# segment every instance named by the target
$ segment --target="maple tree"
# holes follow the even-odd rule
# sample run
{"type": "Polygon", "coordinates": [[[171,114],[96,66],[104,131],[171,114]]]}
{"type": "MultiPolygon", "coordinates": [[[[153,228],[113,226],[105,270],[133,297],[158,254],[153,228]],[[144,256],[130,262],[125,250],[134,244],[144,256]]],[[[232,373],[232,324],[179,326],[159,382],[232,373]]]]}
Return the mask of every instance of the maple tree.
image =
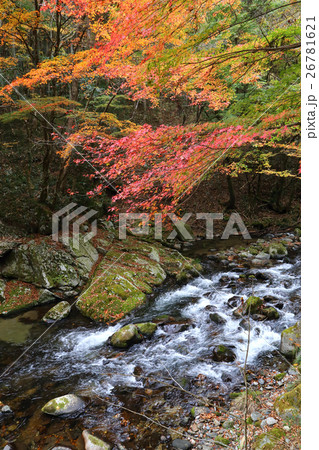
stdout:
{"type": "Polygon", "coordinates": [[[43,173],[40,200],[47,203],[49,185],[48,172],[54,154],[60,154],[60,169],[54,199],[61,188],[72,159],[79,163],[89,161],[97,170],[89,175],[97,185],[88,195],[100,194],[111,186],[114,198],[132,209],[154,211],[159,208],[166,210],[178,207],[179,202],[197,185],[217,171],[231,177],[250,172],[275,175],[279,178],[298,177],[295,163],[288,164],[277,161],[297,160],[299,156],[299,91],[300,18],[298,1],[267,1],[261,5],[253,0],[177,0],[144,0],[137,2],[126,0],[118,3],[108,0],[26,0],[18,5],[12,0],[6,0],[0,8],[2,55],[0,63],[4,75],[1,93],[6,110],[1,119],[3,123],[36,118],[44,131],[49,163],[43,173]],[[156,128],[147,122],[146,112],[159,111],[164,103],[176,106],[182,117],[181,124],[160,122],[156,128]],[[132,118],[140,104],[144,104],[144,114],[135,124],[132,118]],[[30,109],[26,105],[27,99],[34,106],[30,109]],[[125,113],[133,108],[133,115],[125,113]],[[185,111],[193,112],[188,118],[185,111]]]}

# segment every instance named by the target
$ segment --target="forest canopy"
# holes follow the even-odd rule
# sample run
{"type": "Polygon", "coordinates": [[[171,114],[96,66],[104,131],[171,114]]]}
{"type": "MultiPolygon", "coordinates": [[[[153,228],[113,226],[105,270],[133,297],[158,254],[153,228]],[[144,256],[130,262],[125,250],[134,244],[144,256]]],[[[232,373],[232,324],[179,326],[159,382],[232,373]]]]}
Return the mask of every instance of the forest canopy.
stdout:
{"type": "Polygon", "coordinates": [[[4,194],[14,191],[10,164],[20,168],[17,184],[23,195],[13,199],[16,206],[14,212],[6,210],[2,214],[25,214],[25,205],[36,223],[42,222],[44,213],[56,209],[66,195],[88,202],[94,197],[100,198],[103,212],[109,213],[123,207],[131,211],[168,211],[179,208],[187,196],[204,181],[211,180],[217,174],[225,179],[230,198],[227,207],[235,208],[233,180],[244,176],[255,199],[278,211],[283,209],[283,194],[299,179],[300,133],[300,1],[210,0],[149,0],[116,2],[108,0],[3,0],[0,7],[0,64],[1,102],[0,129],[3,149],[1,156],[4,194]],[[259,183],[264,180],[271,180],[272,190],[264,196],[259,183]]]}

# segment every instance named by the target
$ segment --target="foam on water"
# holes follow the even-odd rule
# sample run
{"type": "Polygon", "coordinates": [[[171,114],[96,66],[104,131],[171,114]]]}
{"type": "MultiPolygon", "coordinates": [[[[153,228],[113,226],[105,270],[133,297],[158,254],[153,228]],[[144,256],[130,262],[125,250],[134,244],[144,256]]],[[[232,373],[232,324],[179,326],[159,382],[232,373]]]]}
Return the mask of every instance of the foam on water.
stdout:
{"type": "MultiPolygon", "coordinates": [[[[147,308],[147,312],[136,313],[136,321],[141,322],[164,313],[170,315],[178,314],[180,318],[190,322],[189,326],[179,329],[159,328],[152,338],[134,346],[127,351],[118,352],[107,345],[108,340],[112,334],[127,322],[123,321],[115,326],[97,325],[95,329],[88,330],[81,328],[70,331],[61,329],[46,342],[42,344],[40,356],[35,353],[34,360],[17,371],[17,377],[30,373],[40,377],[49,376],[54,380],[62,380],[66,373],[71,376],[80,375],[79,386],[87,386],[89,382],[94,391],[108,393],[117,385],[142,386],[143,382],[134,375],[135,368],[140,368],[145,375],[173,373],[174,378],[193,377],[202,374],[217,383],[222,383],[225,375],[235,379],[241,376],[238,365],[244,362],[247,350],[248,332],[239,325],[241,320],[234,317],[227,301],[235,295],[246,298],[252,294],[251,286],[246,284],[236,283],[236,289],[219,281],[223,275],[235,280],[241,275],[234,271],[213,273],[205,278],[199,277],[186,284],[161,295],[147,308]],[[232,346],[237,357],[236,363],[215,363],[211,358],[213,347],[219,344],[232,346]],[[217,326],[210,319],[211,312],[216,312],[227,321],[225,325],[217,326]]],[[[299,293],[299,262],[294,264],[282,263],[261,271],[270,279],[254,284],[253,295],[259,296],[272,295],[284,302],[278,321],[256,322],[251,319],[251,332],[248,362],[252,364],[262,352],[278,348],[281,330],[294,323],[298,318],[291,310],[289,298],[299,293]]]]}

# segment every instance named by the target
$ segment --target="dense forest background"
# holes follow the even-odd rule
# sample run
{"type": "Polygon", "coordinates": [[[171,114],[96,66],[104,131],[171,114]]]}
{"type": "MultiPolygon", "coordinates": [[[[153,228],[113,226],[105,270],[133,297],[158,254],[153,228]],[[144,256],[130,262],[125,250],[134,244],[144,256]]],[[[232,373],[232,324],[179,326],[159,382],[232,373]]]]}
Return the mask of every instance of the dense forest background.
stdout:
{"type": "Polygon", "coordinates": [[[196,211],[228,212],[237,209],[254,228],[263,229],[274,225],[295,227],[299,221],[300,65],[300,1],[269,0],[261,2],[253,0],[181,0],[151,0],[114,2],[109,0],[2,0],[0,8],[0,69],[1,103],[0,126],[1,144],[0,161],[2,205],[0,219],[5,224],[16,225],[28,232],[50,233],[52,213],[70,201],[96,208],[102,217],[120,210],[141,211],[196,211]]]}

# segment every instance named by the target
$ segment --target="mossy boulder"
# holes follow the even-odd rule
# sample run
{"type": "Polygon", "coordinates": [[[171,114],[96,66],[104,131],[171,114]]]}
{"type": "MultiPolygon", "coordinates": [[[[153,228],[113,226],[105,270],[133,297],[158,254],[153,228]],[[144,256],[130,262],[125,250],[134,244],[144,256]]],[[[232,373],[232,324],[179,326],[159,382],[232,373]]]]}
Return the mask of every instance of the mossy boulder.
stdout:
{"type": "Polygon", "coordinates": [[[65,318],[70,314],[71,310],[71,305],[66,301],[62,301],[57,304],[53,307],[43,316],[42,321],[46,322],[47,323],[51,323],[65,318]]]}
{"type": "Polygon", "coordinates": [[[233,311],[233,315],[238,318],[244,315],[248,315],[259,314],[261,313],[261,309],[264,303],[263,299],[259,297],[255,296],[250,296],[243,305],[241,305],[233,311]]]}
{"type": "Polygon", "coordinates": [[[3,277],[16,279],[22,281],[35,284],[37,286],[45,288],[50,288],[73,289],[79,286],[81,282],[80,277],[76,268],[74,260],[70,254],[43,240],[39,242],[31,241],[27,244],[21,245],[10,252],[3,265],[2,270],[3,277]]]}
{"type": "Polygon", "coordinates": [[[77,396],[73,394],[68,394],[63,396],[55,398],[46,403],[41,410],[43,412],[50,415],[57,416],[76,413],[83,409],[85,407],[85,403],[82,399],[77,396]]]}
{"type": "Polygon", "coordinates": [[[277,243],[271,243],[268,248],[268,252],[271,258],[275,259],[279,259],[282,258],[288,254],[287,248],[286,247],[283,243],[279,242],[277,243]]]}
{"type": "Polygon", "coordinates": [[[224,345],[219,345],[213,349],[212,360],[218,362],[232,362],[236,359],[236,355],[234,351],[230,348],[224,345]]]}
{"type": "Polygon", "coordinates": [[[296,324],[282,331],[281,335],[280,352],[286,357],[291,359],[295,358],[300,349],[301,339],[301,325],[298,321],[296,324]]]}
{"type": "Polygon", "coordinates": [[[295,388],[288,392],[277,398],[274,404],[274,407],[276,411],[283,419],[288,420],[292,420],[298,422],[300,421],[301,401],[301,383],[295,387],[295,388]]]}
{"type": "Polygon", "coordinates": [[[279,319],[280,315],[277,309],[273,307],[263,308],[262,314],[265,315],[267,320],[275,320],[279,319]]]}
{"type": "Polygon", "coordinates": [[[110,446],[106,443],[100,439],[96,437],[91,434],[86,430],[85,429],[82,433],[83,441],[84,439],[85,450],[111,450],[111,446],[110,446]]]}
{"type": "Polygon", "coordinates": [[[157,324],[156,323],[148,322],[146,323],[139,323],[135,324],[139,331],[143,336],[150,337],[154,334],[157,328],[157,324]]]}
{"type": "Polygon", "coordinates": [[[121,348],[125,349],[132,345],[140,342],[143,340],[143,336],[140,332],[137,326],[132,324],[130,324],[123,327],[112,335],[110,339],[111,345],[117,348],[121,348]]]}
{"type": "Polygon", "coordinates": [[[266,433],[261,434],[256,437],[252,446],[253,450],[270,450],[282,448],[284,447],[284,443],[283,438],[284,438],[286,434],[284,430],[279,428],[274,428],[272,429],[266,433]]]}
{"type": "Polygon", "coordinates": [[[200,265],[170,249],[165,248],[159,244],[150,244],[130,236],[126,240],[112,242],[112,247],[108,250],[95,272],[90,285],[77,302],[76,306],[82,314],[96,321],[113,322],[118,320],[146,301],[146,294],[151,293],[154,286],[162,283],[168,275],[172,275],[179,279],[187,278],[201,269],[200,265]]]}

